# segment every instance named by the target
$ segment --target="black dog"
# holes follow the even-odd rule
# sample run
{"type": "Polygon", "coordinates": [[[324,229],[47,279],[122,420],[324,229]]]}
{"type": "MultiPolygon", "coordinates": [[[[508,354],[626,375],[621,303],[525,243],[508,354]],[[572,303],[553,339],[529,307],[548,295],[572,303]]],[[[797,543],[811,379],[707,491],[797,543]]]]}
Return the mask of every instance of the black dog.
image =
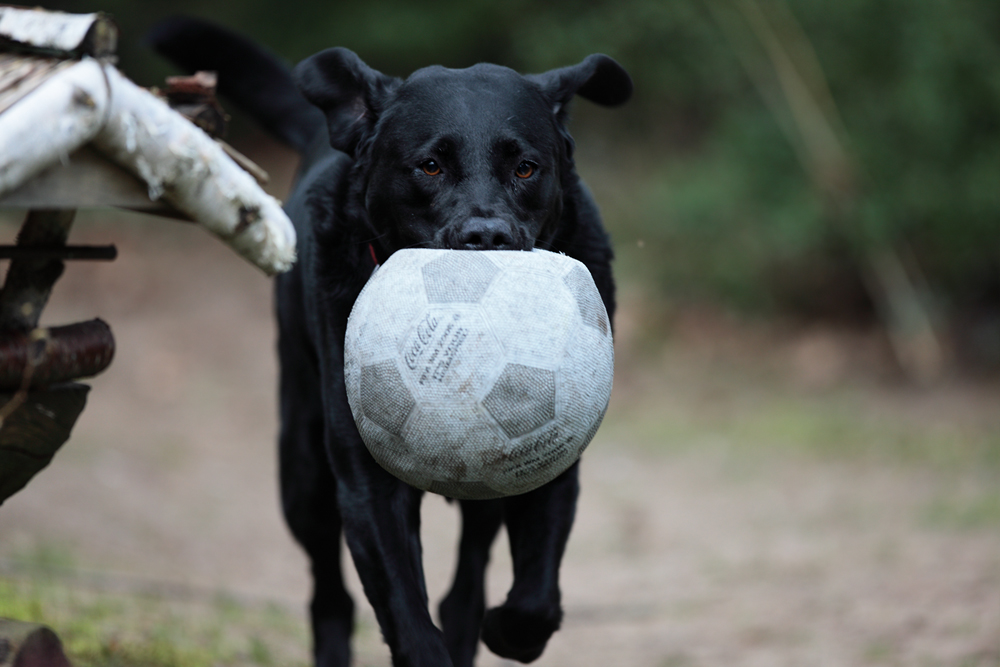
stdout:
{"type": "Polygon", "coordinates": [[[573,520],[578,492],[578,464],[534,492],[498,500],[462,501],[460,555],[454,585],[439,606],[441,631],[432,623],[422,571],[418,510],[423,493],[391,476],[372,459],[355,426],[345,393],[343,347],[347,318],[356,297],[377,262],[403,247],[529,250],[536,247],[563,252],[589,267],[610,315],[614,309],[610,246],[596,207],[573,168],[573,142],[565,126],[568,103],[577,94],[601,105],[620,105],[631,96],[629,75],[611,58],[595,54],[577,65],[527,77],[498,66],[481,64],[461,71],[429,66],[402,80],[375,72],[350,51],[330,48],[304,61],[292,73],[252,43],[221,28],[185,19],[160,24],[151,37],[157,50],[185,68],[219,70],[220,91],[303,155],[299,176],[286,208],[298,231],[298,264],[277,280],[281,402],[280,469],[283,507],[289,527],[310,556],[315,587],[311,610],[317,664],[348,665],[353,603],[342,582],[339,537],[343,534],[396,665],[471,666],[480,637],[495,654],[524,662],[536,660],[562,619],[557,573],[573,520]],[[485,612],[484,574],[490,547],[502,523],[508,530],[515,580],[504,604],[485,612]]]}

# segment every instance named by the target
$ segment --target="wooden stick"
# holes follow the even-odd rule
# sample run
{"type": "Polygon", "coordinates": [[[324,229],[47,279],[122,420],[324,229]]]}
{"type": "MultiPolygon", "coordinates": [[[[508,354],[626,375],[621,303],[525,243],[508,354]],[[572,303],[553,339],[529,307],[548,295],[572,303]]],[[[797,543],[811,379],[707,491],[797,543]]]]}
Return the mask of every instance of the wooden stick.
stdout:
{"type": "MultiPolygon", "coordinates": [[[[62,274],[64,267],[62,260],[50,258],[37,259],[24,259],[11,262],[3,287],[0,291],[0,329],[27,331],[35,328],[54,284],[62,274]]],[[[18,247],[28,247],[64,245],[75,215],[75,210],[31,210],[17,236],[18,247]]]]}
{"type": "MultiPolygon", "coordinates": [[[[793,148],[815,187],[824,198],[831,221],[844,228],[851,223],[863,194],[858,184],[858,169],[836,106],[811,44],[784,1],[776,0],[765,3],[754,0],[705,0],[793,148]],[[756,54],[736,16],[741,14],[746,30],[752,33],[764,55],[756,54]]],[[[909,378],[925,385],[937,380],[945,369],[947,350],[923,295],[902,261],[896,248],[886,242],[881,249],[862,248],[859,254],[862,277],[888,335],[897,362],[909,378]]]]}
{"type": "Polygon", "coordinates": [[[0,331],[0,392],[41,387],[99,374],[109,366],[114,356],[115,343],[109,326],[99,318],[90,321],[59,327],[34,329],[30,332],[0,331]]]}
{"type": "Polygon", "coordinates": [[[30,247],[13,245],[0,245],[0,259],[23,260],[41,260],[48,259],[110,261],[117,258],[117,248],[113,245],[105,245],[101,246],[91,245],[51,245],[30,247]]]}

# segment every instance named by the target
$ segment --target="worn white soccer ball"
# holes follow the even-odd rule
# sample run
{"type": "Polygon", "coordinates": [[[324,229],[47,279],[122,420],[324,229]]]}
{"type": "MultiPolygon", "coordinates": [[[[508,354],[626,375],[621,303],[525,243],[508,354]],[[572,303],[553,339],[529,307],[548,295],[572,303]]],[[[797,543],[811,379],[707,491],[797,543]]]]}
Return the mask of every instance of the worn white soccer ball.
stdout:
{"type": "Polygon", "coordinates": [[[348,399],[360,433],[375,460],[393,475],[416,487],[458,499],[484,499],[526,493],[555,478],[576,462],[602,422],[612,389],[613,347],[609,318],[591,275],[582,263],[563,255],[537,250],[531,252],[412,249],[398,251],[373,274],[354,306],[346,329],[345,370],[348,399]]]}

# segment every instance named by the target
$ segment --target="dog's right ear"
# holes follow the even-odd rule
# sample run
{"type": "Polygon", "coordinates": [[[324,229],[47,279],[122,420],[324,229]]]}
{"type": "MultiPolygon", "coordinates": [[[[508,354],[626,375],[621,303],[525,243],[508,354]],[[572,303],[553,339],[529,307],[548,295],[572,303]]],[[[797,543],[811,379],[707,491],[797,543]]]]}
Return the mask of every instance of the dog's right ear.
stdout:
{"type": "Polygon", "coordinates": [[[353,156],[358,143],[365,134],[372,129],[386,97],[401,82],[369,67],[352,51],[339,47],[325,50],[300,62],[294,70],[296,85],[309,102],[320,108],[326,114],[331,147],[353,156]]]}

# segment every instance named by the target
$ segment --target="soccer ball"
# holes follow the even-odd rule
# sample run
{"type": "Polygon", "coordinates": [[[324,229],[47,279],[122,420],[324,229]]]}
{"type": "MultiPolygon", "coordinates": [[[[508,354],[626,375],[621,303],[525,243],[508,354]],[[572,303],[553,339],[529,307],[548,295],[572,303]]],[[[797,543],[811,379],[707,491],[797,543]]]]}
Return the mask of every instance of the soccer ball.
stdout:
{"type": "Polygon", "coordinates": [[[395,252],[371,277],[355,303],[347,325],[345,345],[345,376],[348,398],[358,430],[375,460],[392,474],[415,487],[458,499],[485,499],[524,493],[543,485],[571,466],[594,436],[605,414],[612,389],[613,347],[609,317],[588,269],[575,259],[545,251],[488,251],[408,249],[395,252]]]}

